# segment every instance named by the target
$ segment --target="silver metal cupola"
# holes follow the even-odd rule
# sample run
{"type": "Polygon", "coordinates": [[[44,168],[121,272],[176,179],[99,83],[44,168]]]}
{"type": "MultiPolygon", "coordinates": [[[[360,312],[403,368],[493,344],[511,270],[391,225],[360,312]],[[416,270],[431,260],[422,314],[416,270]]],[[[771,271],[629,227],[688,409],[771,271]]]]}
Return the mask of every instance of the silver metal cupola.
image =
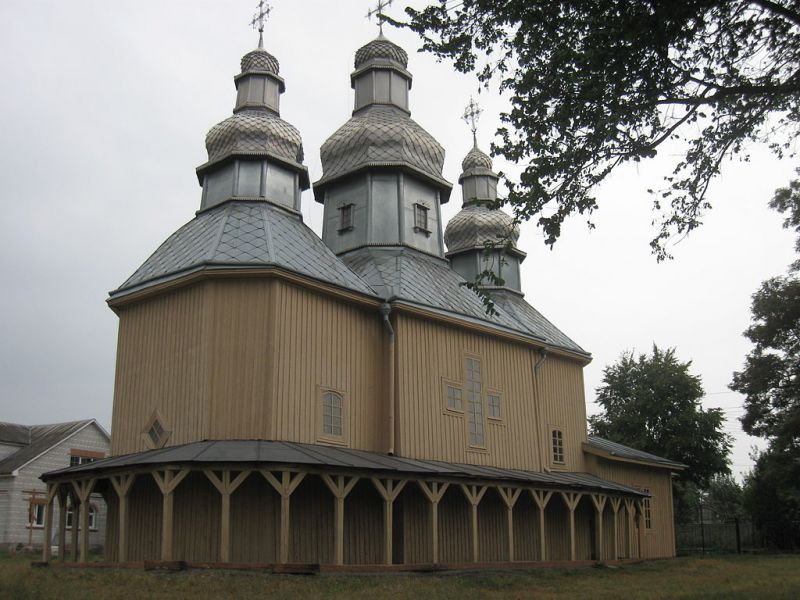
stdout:
{"type": "Polygon", "coordinates": [[[314,185],[315,200],[324,204],[323,241],[338,255],[364,247],[408,247],[439,257],[444,258],[440,205],[448,201],[452,185],[442,177],[445,150],[436,140],[410,117],[408,95],[413,76],[407,71],[408,54],[401,48],[381,35],[357,50],[351,80],[355,95],[355,107],[351,119],[325,141],[321,148],[322,176],[314,185]]]}
{"type": "Polygon", "coordinates": [[[307,168],[303,164],[304,157],[300,133],[294,126],[280,118],[280,94],[285,91],[285,84],[279,73],[279,61],[263,48],[263,39],[260,35],[258,48],[244,55],[241,60],[241,72],[234,77],[237,96],[232,116],[212,127],[205,138],[209,161],[197,168],[198,179],[203,188],[201,212],[230,200],[249,200],[270,202],[299,213],[301,191],[310,188],[307,168]]]}
{"type": "Polygon", "coordinates": [[[452,268],[468,281],[474,281],[483,273],[490,272],[497,276],[498,281],[483,280],[485,288],[501,288],[519,293],[521,289],[520,274],[520,264],[527,255],[516,247],[519,236],[519,227],[511,216],[497,207],[497,184],[500,178],[493,170],[491,158],[477,147],[475,123],[480,112],[472,98],[463,118],[472,123],[473,137],[473,147],[464,158],[459,182],[462,187],[463,206],[461,211],[449,221],[444,233],[444,239],[448,250],[446,256],[450,259],[452,268]]]}

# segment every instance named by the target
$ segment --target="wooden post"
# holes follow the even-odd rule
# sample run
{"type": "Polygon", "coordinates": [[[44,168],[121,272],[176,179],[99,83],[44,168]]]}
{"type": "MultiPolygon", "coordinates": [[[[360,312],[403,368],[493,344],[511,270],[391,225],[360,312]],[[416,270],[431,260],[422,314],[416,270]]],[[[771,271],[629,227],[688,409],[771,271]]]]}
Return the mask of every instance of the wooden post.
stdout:
{"type": "Polygon", "coordinates": [[[569,511],[570,550],[570,561],[576,561],[576,545],[574,512],[583,495],[581,492],[567,492],[561,491],[560,493],[569,511]]]}
{"type": "Polygon", "coordinates": [[[478,524],[478,506],[489,486],[484,486],[460,484],[461,489],[471,506],[471,529],[473,562],[479,562],[479,547],[478,524]]]}
{"type": "Polygon", "coordinates": [[[231,481],[231,471],[228,469],[222,470],[220,478],[212,469],[204,469],[204,473],[221,495],[221,513],[220,536],[220,561],[224,563],[230,562],[231,545],[230,524],[230,499],[232,494],[244,481],[250,474],[251,470],[243,470],[231,481]]]}
{"type": "Polygon", "coordinates": [[[46,503],[44,525],[42,558],[43,562],[49,562],[51,558],[51,543],[53,519],[53,502],[57,492],[58,485],[54,483],[48,483],[45,499],[46,503]]]}
{"type": "Polygon", "coordinates": [[[605,558],[604,553],[603,522],[604,510],[608,497],[603,494],[591,494],[590,497],[596,510],[596,529],[597,533],[596,542],[596,556],[598,561],[603,561],[605,558]]]}
{"type": "Polygon", "coordinates": [[[89,512],[91,508],[90,497],[97,479],[92,478],[79,481],[73,480],[72,484],[80,504],[80,518],[73,508],[73,531],[77,540],[77,530],[76,525],[80,524],[83,528],[83,534],[81,535],[80,552],[80,562],[84,563],[88,561],[89,537],[89,512]]]}
{"type": "Polygon", "coordinates": [[[174,492],[177,487],[189,473],[189,468],[183,468],[179,469],[171,468],[164,468],[166,469],[153,471],[152,475],[162,493],[162,524],[161,561],[169,561],[173,559],[173,532],[174,492]]]}
{"type": "Polygon", "coordinates": [[[396,481],[391,479],[381,480],[374,477],[371,479],[378,492],[384,500],[384,539],[385,543],[384,556],[385,564],[390,565],[393,563],[393,506],[394,502],[406,485],[407,480],[396,481]]]}
{"type": "Polygon", "coordinates": [[[613,536],[614,534],[613,542],[613,560],[618,560],[620,555],[619,551],[618,534],[618,514],[621,503],[621,498],[617,496],[610,497],[611,506],[613,513],[613,536]]]}
{"type": "Polygon", "coordinates": [[[306,474],[301,472],[293,475],[290,471],[281,471],[281,479],[279,482],[272,472],[263,469],[259,471],[278,493],[281,498],[279,550],[278,554],[280,564],[288,564],[289,550],[290,512],[290,501],[291,495],[302,481],[306,474]]]}
{"type": "Polygon", "coordinates": [[[528,489],[538,509],[540,536],[540,561],[547,561],[546,545],[545,522],[544,513],[545,509],[553,494],[553,490],[528,489]]]}
{"type": "Polygon", "coordinates": [[[327,474],[321,474],[322,479],[330,490],[334,497],[335,515],[335,564],[340,565],[344,564],[344,503],[345,499],[360,478],[356,476],[351,477],[348,481],[346,476],[340,475],[333,477],[327,474]]]}
{"type": "Polygon", "coordinates": [[[514,545],[513,522],[513,509],[522,491],[522,488],[510,488],[498,486],[497,490],[506,507],[508,538],[508,557],[509,562],[514,562],[514,545]]]}
{"type": "Polygon", "coordinates": [[[438,547],[438,504],[449,486],[449,483],[432,482],[429,484],[421,480],[416,481],[423,493],[429,501],[431,526],[432,560],[432,564],[438,564],[439,560],[438,547]]]}
{"type": "Polygon", "coordinates": [[[639,499],[637,502],[637,513],[638,535],[638,554],[639,558],[644,558],[644,552],[643,548],[644,542],[644,511],[643,500],[639,499]]]}
{"type": "Polygon", "coordinates": [[[70,509],[72,514],[71,539],[71,546],[72,562],[78,562],[78,554],[79,542],[78,538],[79,526],[79,502],[74,492],[72,492],[71,495],[70,509]]]}
{"type": "Polygon", "coordinates": [[[69,495],[66,486],[58,486],[59,512],[59,525],[58,536],[59,558],[62,562],[66,560],[67,547],[66,542],[66,522],[67,506],[69,495]]]}
{"type": "Polygon", "coordinates": [[[633,558],[633,522],[634,500],[627,498],[624,501],[626,512],[626,540],[627,544],[626,551],[626,557],[630,559],[633,558]]]}
{"type": "Polygon", "coordinates": [[[121,475],[111,475],[110,480],[119,500],[118,513],[118,562],[123,563],[127,561],[127,543],[128,521],[127,515],[128,499],[128,495],[135,479],[135,474],[123,474],[121,475]]]}

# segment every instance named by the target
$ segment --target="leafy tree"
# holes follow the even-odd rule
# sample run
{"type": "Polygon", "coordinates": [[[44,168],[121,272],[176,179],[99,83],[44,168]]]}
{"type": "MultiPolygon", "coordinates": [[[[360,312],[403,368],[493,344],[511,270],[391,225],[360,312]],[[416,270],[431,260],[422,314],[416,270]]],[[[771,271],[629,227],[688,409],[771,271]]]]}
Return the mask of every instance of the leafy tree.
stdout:
{"type": "Polygon", "coordinates": [[[588,215],[598,208],[592,189],[623,163],[654,157],[666,144],[674,154],[678,143],[683,152],[662,190],[651,191],[660,229],[650,244],[659,259],[668,256],[667,244],[673,235],[689,233],[699,225],[704,210],[711,207],[705,195],[725,156],[738,155],[746,160],[748,142],[765,142],[780,157],[800,132],[800,0],[505,0],[441,0],[422,10],[406,9],[409,20],[405,23],[383,17],[394,24],[410,28],[422,37],[424,50],[453,61],[459,72],[474,72],[485,86],[496,85],[509,95],[511,110],[501,115],[503,123],[492,152],[525,166],[518,180],[508,182],[508,199],[519,218],[527,219],[537,215],[548,245],[556,242],[565,218],[575,214],[588,215]]]}
{"type": "Polygon", "coordinates": [[[727,522],[739,517],[742,515],[743,507],[743,492],[742,488],[731,475],[726,474],[715,476],[710,480],[704,495],[704,505],[711,510],[718,519],[723,522],[727,522]]]}
{"type": "MultiPolygon", "coordinates": [[[[768,449],[758,456],[756,466],[747,481],[747,506],[775,544],[784,547],[800,546],[800,290],[799,263],[795,262],[788,275],[767,280],[754,295],[751,308],[753,324],[743,333],[755,346],[746,358],[744,370],[734,373],[731,389],[745,395],[745,413],[741,420],[745,432],[769,440],[768,449]]],[[[784,226],[799,232],[796,248],[800,253],[800,180],[796,180],[788,187],[777,191],[770,205],[786,216],[784,226]]]]}
{"type": "Polygon", "coordinates": [[[602,384],[597,390],[597,401],[605,412],[589,418],[590,430],[599,436],[686,464],[688,468],[677,479],[675,489],[677,518],[682,522],[693,516],[692,506],[698,490],[705,488],[715,475],[730,473],[728,453],[731,447],[731,437],[722,430],[724,416],[719,409],[703,409],[700,400],[704,394],[700,377],[690,373],[691,361],[682,362],[677,359],[674,348],[663,350],[654,344],[651,355],[624,352],[618,362],[604,368],[602,384]]]}

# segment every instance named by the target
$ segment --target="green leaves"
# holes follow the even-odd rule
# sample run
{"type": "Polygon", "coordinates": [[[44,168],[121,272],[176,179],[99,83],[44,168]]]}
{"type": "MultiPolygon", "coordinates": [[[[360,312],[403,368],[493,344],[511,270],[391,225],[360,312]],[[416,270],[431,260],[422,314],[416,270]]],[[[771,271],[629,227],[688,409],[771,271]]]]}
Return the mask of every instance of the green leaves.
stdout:
{"type": "Polygon", "coordinates": [[[519,219],[536,219],[550,246],[560,237],[562,223],[574,214],[591,215],[598,207],[593,190],[620,164],[652,158],[664,142],[681,143],[684,149],[663,189],[653,191],[657,230],[651,246],[658,259],[668,258],[670,239],[696,229],[710,204],[706,198],[710,182],[719,172],[722,161],[733,155],[745,156],[747,143],[767,139],[775,154],[782,155],[800,131],[800,14],[797,3],[735,0],[601,0],[591,1],[510,0],[503,2],[472,0],[454,3],[442,0],[422,10],[406,9],[410,21],[398,24],[416,31],[423,39],[423,50],[453,62],[458,71],[475,73],[482,83],[508,93],[510,104],[492,152],[525,167],[517,181],[510,181],[509,201],[519,219]]]}

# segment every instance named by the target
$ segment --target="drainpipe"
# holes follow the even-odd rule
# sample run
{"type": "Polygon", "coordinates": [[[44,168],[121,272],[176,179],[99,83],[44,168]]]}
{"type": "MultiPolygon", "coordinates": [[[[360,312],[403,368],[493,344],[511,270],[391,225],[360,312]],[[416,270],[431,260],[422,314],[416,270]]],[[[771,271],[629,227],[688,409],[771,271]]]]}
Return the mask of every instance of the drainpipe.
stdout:
{"type": "Polygon", "coordinates": [[[548,357],[547,349],[540,349],[540,358],[534,363],[533,370],[536,392],[536,403],[535,408],[541,436],[539,445],[540,463],[543,471],[550,472],[547,460],[547,454],[544,450],[547,437],[547,433],[543,425],[541,415],[541,409],[542,397],[539,376],[539,371],[548,357]]]}
{"type": "Polygon", "coordinates": [[[379,310],[389,337],[388,380],[388,418],[389,438],[387,454],[394,455],[395,437],[395,336],[395,332],[392,326],[389,316],[391,312],[391,305],[385,301],[381,306],[379,310]]]}

